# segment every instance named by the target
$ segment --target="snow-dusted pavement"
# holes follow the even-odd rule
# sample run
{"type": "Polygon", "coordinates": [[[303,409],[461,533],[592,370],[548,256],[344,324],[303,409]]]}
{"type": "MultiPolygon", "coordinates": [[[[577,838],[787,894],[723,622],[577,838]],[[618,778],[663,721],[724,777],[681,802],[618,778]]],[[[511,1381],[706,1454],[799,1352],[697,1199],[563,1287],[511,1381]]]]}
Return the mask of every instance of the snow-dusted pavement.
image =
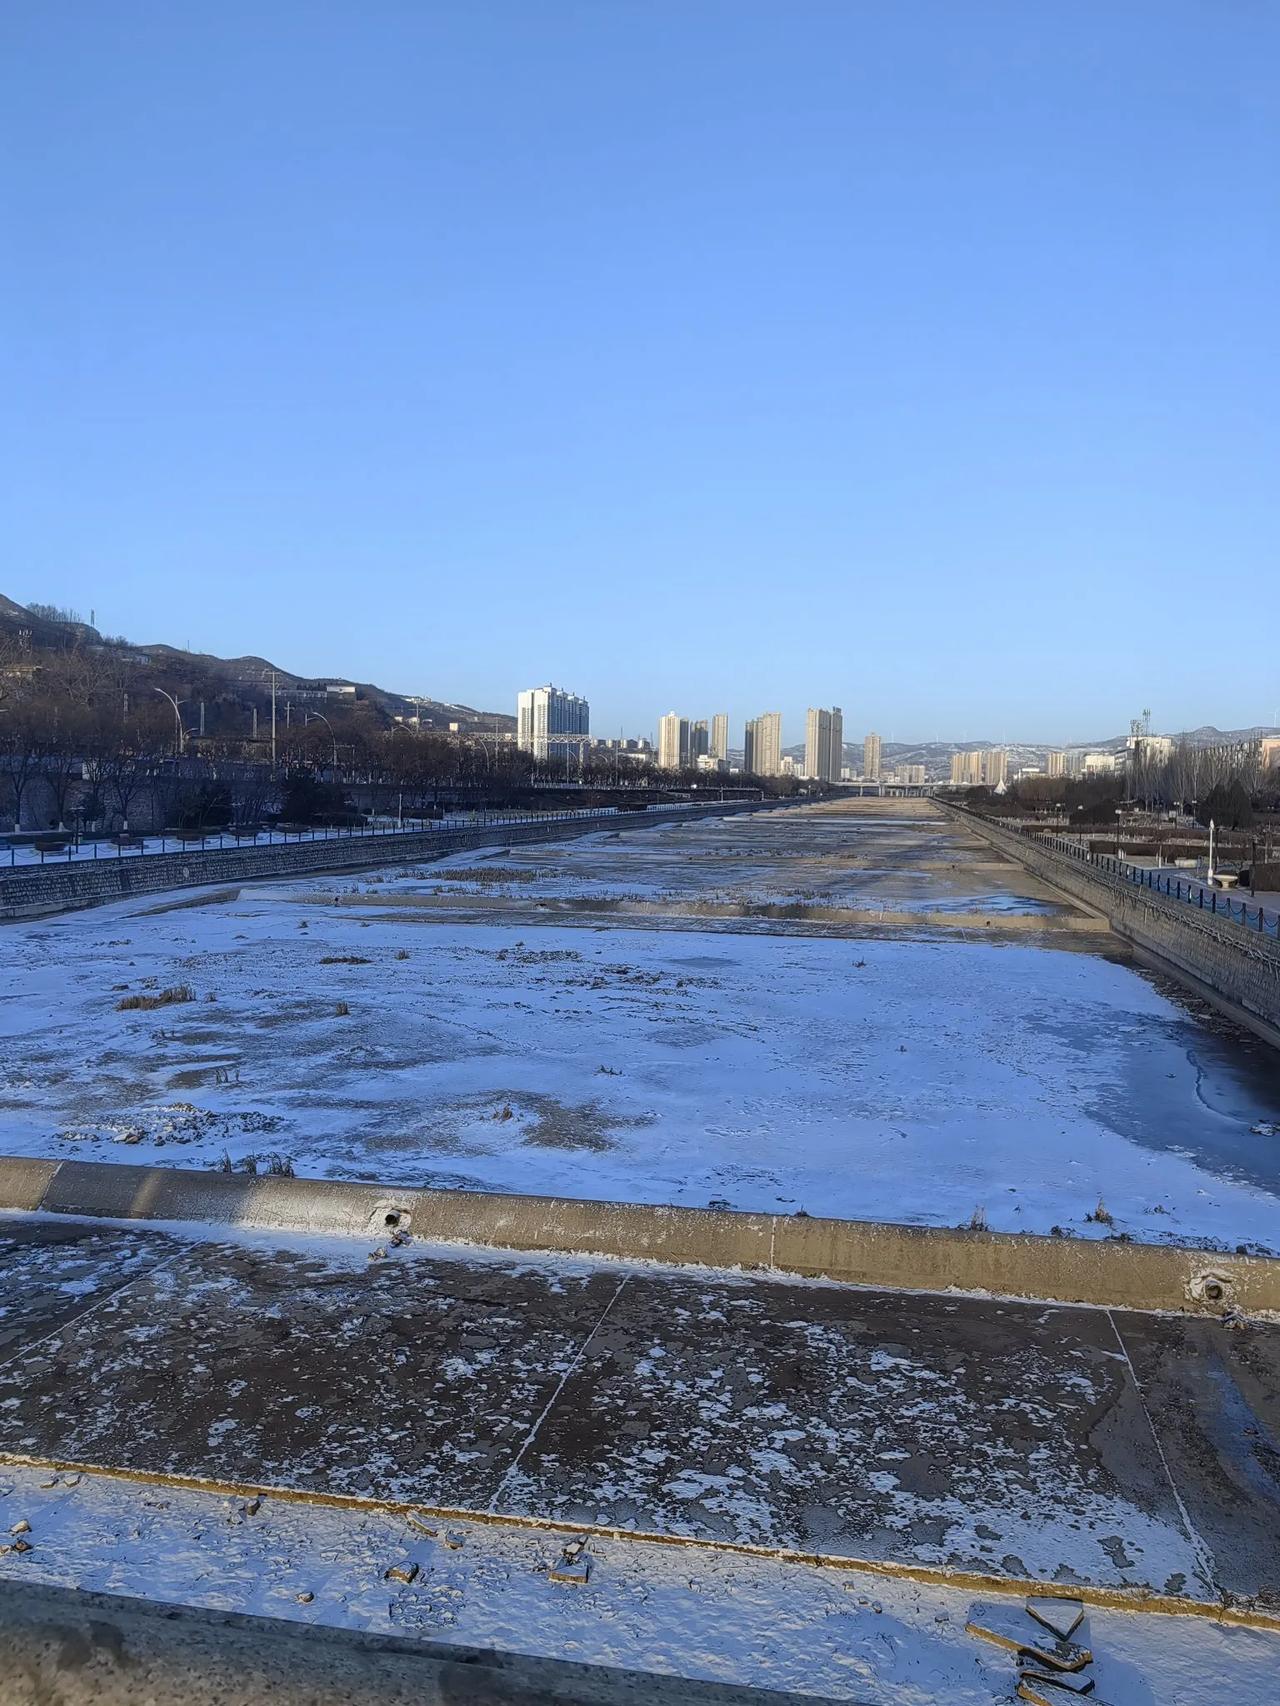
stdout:
{"type": "Polygon", "coordinates": [[[449,1186],[959,1224],[1280,1250],[1280,1088],[1270,1052],[1122,961],[1113,938],[1071,928],[1071,909],[923,804],[902,801],[898,817],[818,810],[702,823],[383,872],[140,902],[7,927],[0,936],[0,1152],[194,1166],[290,1164],[298,1173],[449,1186]],[[805,915],[811,900],[827,915],[881,904],[901,916],[958,910],[981,921],[970,931],[832,925],[805,915]],[[663,926],[608,910],[625,896],[664,902],[663,926]],[[120,1005],[177,987],[192,999],[150,1010],[120,1005]],[[731,914],[765,900],[793,908],[785,920],[731,914]],[[725,911],[711,921],[691,911],[714,892],[725,911]]]}
{"type": "MultiPolygon", "coordinates": [[[[307,1506],[266,1497],[251,1512],[249,1499],[96,1477],[0,1467],[0,1533],[29,1520],[33,1548],[19,1560],[0,1558],[0,1575],[9,1584],[49,1583],[456,1645],[501,1650],[881,1706],[1007,1706],[1014,1692],[1014,1657],[964,1633],[975,1602],[991,1605],[994,1595],[754,1555],[726,1553],[595,1535],[589,1543],[589,1578],[582,1586],[551,1580],[565,1536],[534,1528],[459,1520],[424,1527],[398,1513],[307,1506]],[[385,1571],[416,1567],[413,1582],[386,1581],[385,1571]]],[[[1280,1635],[1192,1618],[1091,1608],[1076,1638],[1090,1645],[1097,1701],[1116,1706],[1275,1706],[1280,1635]]],[[[1016,1617],[1021,1595],[1004,1602],[1016,1617]]]]}
{"type": "MultiPolygon", "coordinates": [[[[1280,1558],[1271,1475],[1280,1330],[1075,1308],[1032,1306],[563,1259],[520,1260],[405,1244],[370,1262],[368,1244],[250,1232],[204,1239],[165,1229],[13,1216],[0,1222],[0,1539],[15,1532],[28,1549],[0,1554],[0,1583],[40,1580],[207,1605],[905,1706],[946,1699],[982,1706],[1011,1697],[1013,1660],[963,1634],[976,1593],[919,1579],[932,1572],[1157,1592],[1190,1601],[1280,1607],[1280,1558]],[[585,1585],[551,1578],[570,1533],[587,1537],[585,1585]],[[912,1581],[872,1575],[856,1560],[915,1573],[912,1581]]],[[[1270,1703],[1280,1636],[1163,1616],[1090,1612],[1098,1696],[1116,1706],[1270,1703]]]]}

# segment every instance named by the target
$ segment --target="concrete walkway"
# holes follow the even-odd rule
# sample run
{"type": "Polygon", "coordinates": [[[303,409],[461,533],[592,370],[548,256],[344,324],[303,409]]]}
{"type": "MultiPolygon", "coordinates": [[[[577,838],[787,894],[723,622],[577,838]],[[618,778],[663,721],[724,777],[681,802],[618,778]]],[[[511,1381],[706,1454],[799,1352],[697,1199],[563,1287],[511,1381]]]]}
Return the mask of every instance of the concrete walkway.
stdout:
{"type": "Polygon", "coordinates": [[[1210,1602],[1227,1599],[1280,1618],[1280,1328],[1095,1309],[1026,1304],[552,1259],[451,1254],[408,1243],[370,1262],[368,1246],[243,1236],[232,1242],[191,1242],[157,1229],[35,1219],[0,1226],[0,1453],[22,1458],[338,1498],[677,1538],[719,1547],[750,1547],[948,1575],[1077,1584],[1103,1594],[1135,1591],[1210,1602]]]}

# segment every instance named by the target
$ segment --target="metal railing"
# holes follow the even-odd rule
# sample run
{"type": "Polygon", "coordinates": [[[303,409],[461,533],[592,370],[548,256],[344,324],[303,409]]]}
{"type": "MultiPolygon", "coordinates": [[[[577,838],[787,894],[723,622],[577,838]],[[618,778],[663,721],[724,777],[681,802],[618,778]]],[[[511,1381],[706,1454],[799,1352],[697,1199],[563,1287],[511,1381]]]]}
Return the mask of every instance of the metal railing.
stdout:
{"type": "Polygon", "coordinates": [[[1106,873],[1117,879],[1185,904],[1222,921],[1280,940],[1280,911],[1268,912],[1260,903],[1250,907],[1246,901],[1235,902],[1228,892],[1215,889],[1199,879],[1154,867],[1136,865],[1120,857],[1094,853],[1068,837],[1041,834],[1032,836],[1020,831],[1033,845],[1047,846],[1083,865],[1106,873]]]}
{"type": "Polygon", "coordinates": [[[620,818],[632,822],[648,813],[667,813],[690,809],[733,809],[760,802],[739,800],[705,800],[649,803],[639,810],[620,811],[614,806],[555,811],[494,811],[393,823],[264,830],[253,835],[236,835],[231,830],[127,837],[85,838],[70,834],[64,847],[42,850],[37,841],[62,839],[52,832],[31,842],[9,844],[8,869],[38,869],[48,864],[61,865],[189,852],[228,850],[346,840],[429,835],[440,833],[620,818]],[[29,850],[32,856],[19,860],[18,854],[29,850]]]}

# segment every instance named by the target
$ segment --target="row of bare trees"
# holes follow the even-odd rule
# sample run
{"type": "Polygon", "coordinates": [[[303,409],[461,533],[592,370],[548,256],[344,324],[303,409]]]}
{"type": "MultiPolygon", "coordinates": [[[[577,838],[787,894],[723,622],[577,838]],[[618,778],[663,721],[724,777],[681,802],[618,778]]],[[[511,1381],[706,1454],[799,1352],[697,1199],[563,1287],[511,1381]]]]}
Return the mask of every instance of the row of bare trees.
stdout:
{"type": "MultiPolygon", "coordinates": [[[[0,640],[0,827],[109,829],[160,828],[206,819],[240,825],[277,816],[290,795],[336,817],[366,810],[418,817],[440,809],[441,799],[469,793],[499,804],[538,786],[631,784],[648,789],[707,788],[729,780],[704,774],[662,772],[611,753],[586,751],[580,758],[536,760],[496,735],[447,734],[390,723],[366,700],[277,724],[274,742],[264,718],[258,738],[223,733],[200,739],[186,727],[179,708],[197,693],[220,691],[216,680],[192,684],[165,676],[163,689],[147,669],[89,648],[34,652],[0,640]]],[[[248,725],[250,712],[240,703],[238,720],[248,725]]]]}

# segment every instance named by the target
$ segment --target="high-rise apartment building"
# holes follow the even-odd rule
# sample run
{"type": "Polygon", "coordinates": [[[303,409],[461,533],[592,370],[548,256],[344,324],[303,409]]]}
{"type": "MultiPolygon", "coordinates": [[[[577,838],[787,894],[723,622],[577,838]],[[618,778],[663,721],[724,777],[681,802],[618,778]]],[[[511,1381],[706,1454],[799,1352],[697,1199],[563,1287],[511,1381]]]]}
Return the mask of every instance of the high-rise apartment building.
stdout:
{"type": "Polygon", "coordinates": [[[820,708],[809,708],[807,714],[804,771],[807,777],[830,783],[839,780],[843,753],[843,732],[842,711],[838,706],[829,710],[820,708]]]}
{"type": "Polygon", "coordinates": [[[727,761],[728,755],[729,719],[727,713],[720,713],[713,716],[711,725],[710,756],[715,760],[727,761]]]}
{"type": "Polygon", "coordinates": [[[1261,739],[1259,751],[1259,761],[1261,770],[1265,775],[1274,769],[1280,769],[1280,738],[1271,737],[1261,739]]]}
{"type": "Polygon", "coordinates": [[[689,763],[695,767],[702,758],[709,756],[709,745],[710,741],[708,723],[704,718],[691,723],[689,735],[689,763]]]}
{"type": "Polygon", "coordinates": [[[993,788],[1007,783],[1008,765],[1007,752],[1003,749],[990,749],[982,754],[982,766],[981,781],[987,786],[993,788]]]}
{"type": "Polygon", "coordinates": [[[952,753],[950,781],[952,786],[977,786],[983,781],[983,764],[984,754],[980,751],[952,753]]]}
{"type": "Polygon", "coordinates": [[[519,749],[530,753],[537,759],[578,756],[582,743],[580,739],[557,740],[557,736],[583,737],[589,735],[589,706],[586,699],[549,685],[519,692],[517,706],[517,742],[519,749]]]}
{"type": "Polygon", "coordinates": [[[777,712],[763,714],[747,722],[744,737],[744,768],[747,772],[763,776],[774,776],[782,773],[781,713],[777,712]]]}
{"type": "Polygon", "coordinates": [[[864,736],[863,755],[863,777],[868,780],[879,780],[881,776],[882,761],[881,754],[881,738],[877,733],[871,732],[864,736]]]}
{"type": "Polygon", "coordinates": [[[674,770],[686,768],[690,765],[690,724],[688,719],[672,711],[661,718],[659,724],[658,764],[661,768],[674,770]]]}
{"type": "Polygon", "coordinates": [[[1045,757],[1045,775],[1050,778],[1063,778],[1065,765],[1065,753],[1060,750],[1047,750],[1045,757]]]}

